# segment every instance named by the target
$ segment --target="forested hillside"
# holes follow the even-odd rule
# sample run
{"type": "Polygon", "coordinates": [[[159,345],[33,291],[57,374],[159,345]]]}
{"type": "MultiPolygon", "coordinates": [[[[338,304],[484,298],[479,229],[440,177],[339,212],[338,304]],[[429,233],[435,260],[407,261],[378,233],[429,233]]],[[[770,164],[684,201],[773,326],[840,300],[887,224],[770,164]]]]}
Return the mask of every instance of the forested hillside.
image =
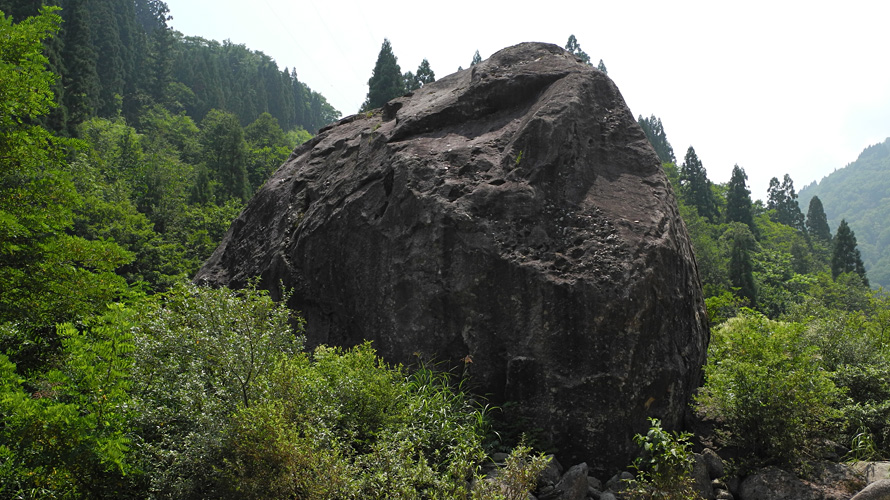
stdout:
{"type": "Polygon", "coordinates": [[[237,44],[207,40],[173,31],[168,25],[170,14],[166,4],[159,0],[50,0],[44,1],[0,0],[0,10],[17,21],[36,14],[42,4],[61,6],[63,22],[59,35],[47,42],[46,52],[51,70],[60,76],[52,87],[58,105],[44,120],[52,130],[76,136],[78,124],[92,117],[110,118],[123,117],[130,126],[139,127],[141,115],[148,106],[161,105],[174,114],[184,111],[196,122],[201,121],[211,109],[219,109],[235,114],[243,127],[265,112],[270,113],[284,130],[302,128],[312,133],[341,116],[323,97],[298,80],[296,69],[279,68],[269,56],[237,44]]]}
{"type": "Polygon", "coordinates": [[[855,231],[866,269],[872,285],[890,288],[890,217],[890,138],[881,143],[867,147],[855,161],[801,190],[800,199],[803,206],[807,205],[812,198],[818,197],[824,206],[831,227],[836,227],[844,219],[855,231]]]}

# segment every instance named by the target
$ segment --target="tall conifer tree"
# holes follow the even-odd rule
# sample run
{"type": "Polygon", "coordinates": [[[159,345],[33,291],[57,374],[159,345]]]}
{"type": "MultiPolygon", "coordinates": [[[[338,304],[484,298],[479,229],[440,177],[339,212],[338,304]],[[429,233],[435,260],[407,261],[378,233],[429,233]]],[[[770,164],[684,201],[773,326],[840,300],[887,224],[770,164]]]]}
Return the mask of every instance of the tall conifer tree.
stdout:
{"type": "Polygon", "coordinates": [[[836,279],[840,274],[854,272],[862,278],[864,285],[869,286],[861,256],[854,233],[845,220],[842,219],[838,227],[834,239],[833,250],[831,260],[831,266],[832,276],[836,279]]]}
{"type": "Polygon", "coordinates": [[[732,172],[727,191],[726,198],[726,210],[725,217],[727,222],[740,222],[746,224],[750,229],[756,236],[756,227],[753,220],[752,207],[752,201],[750,196],[750,192],[746,184],[747,176],[743,169],[737,165],[735,165],[732,172]]]}
{"type": "Polygon", "coordinates": [[[565,49],[580,60],[588,65],[592,65],[590,57],[586,52],[582,50],[575,36],[572,34],[568,39],[566,44],[565,49]]]}
{"type": "Polygon", "coordinates": [[[429,64],[428,60],[424,58],[419,66],[415,75],[416,80],[422,88],[423,84],[424,85],[434,82],[436,80],[435,75],[429,64]]]}
{"type": "Polygon", "coordinates": [[[683,164],[680,170],[680,177],[681,193],[687,203],[695,207],[700,215],[712,222],[717,222],[719,215],[717,206],[706,171],[691,145],[687,151],[683,164]]]}
{"type": "Polygon", "coordinates": [[[810,235],[824,243],[829,243],[832,238],[826,215],[824,211],[822,203],[818,196],[814,196],[810,201],[806,219],[806,226],[810,235]]]}
{"type": "Polygon", "coordinates": [[[738,235],[734,235],[732,243],[729,266],[729,278],[732,286],[738,289],[738,295],[747,299],[751,307],[755,306],[757,298],[756,287],[753,276],[753,265],[750,256],[751,236],[745,237],[738,235]]]}
{"type": "Polygon", "coordinates": [[[797,195],[794,188],[793,182],[789,175],[785,174],[781,185],[777,178],[773,177],[770,181],[768,192],[768,198],[767,209],[771,210],[775,210],[774,220],[779,223],[787,225],[804,232],[806,231],[805,220],[797,201],[797,195]]]}
{"type": "Polygon", "coordinates": [[[63,13],[65,21],[63,28],[64,45],[63,56],[65,63],[64,83],[66,90],[64,97],[64,102],[69,118],[69,129],[73,133],[73,127],[94,115],[99,102],[99,80],[96,65],[97,55],[92,42],[90,13],[84,0],[70,0],[63,13]]]}
{"type": "Polygon", "coordinates": [[[661,120],[653,115],[649,118],[644,118],[639,114],[638,122],[659,157],[661,163],[676,163],[676,158],[672,146],[668,141],[661,120]]]}
{"type": "Polygon", "coordinates": [[[403,76],[389,40],[385,39],[382,45],[372,76],[368,81],[369,89],[366,100],[361,109],[369,110],[381,107],[388,101],[404,94],[405,89],[403,76]]]}
{"type": "Polygon", "coordinates": [[[480,54],[478,50],[476,50],[474,54],[473,58],[471,62],[471,67],[476,65],[482,62],[482,59],[480,54]]]}

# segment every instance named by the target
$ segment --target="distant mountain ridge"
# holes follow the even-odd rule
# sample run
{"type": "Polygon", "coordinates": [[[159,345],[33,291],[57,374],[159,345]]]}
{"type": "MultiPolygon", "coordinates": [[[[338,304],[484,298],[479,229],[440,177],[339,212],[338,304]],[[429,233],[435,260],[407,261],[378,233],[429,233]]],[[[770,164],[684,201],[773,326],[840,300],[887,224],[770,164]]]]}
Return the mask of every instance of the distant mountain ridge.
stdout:
{"type": "Polygon", "coordinates": [[[806,213],[811,197],[818,196],[821,201],[833,233],[842,219],[846,220],[855,233],[871,285],[890,288],[890,137],[883,142],[865,148],[855,161],[825,177],[820,181],[804,187],[799,194],[800,209],[806,213]]]}

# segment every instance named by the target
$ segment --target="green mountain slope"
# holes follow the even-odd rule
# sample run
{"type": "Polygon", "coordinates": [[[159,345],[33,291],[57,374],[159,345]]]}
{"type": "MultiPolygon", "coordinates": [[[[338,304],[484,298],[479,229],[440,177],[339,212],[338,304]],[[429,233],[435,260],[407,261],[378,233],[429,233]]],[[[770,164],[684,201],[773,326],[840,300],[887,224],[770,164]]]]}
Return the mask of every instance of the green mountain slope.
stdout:
{"type": "Polygon", "coordinates": [[[871,285],[890,288],[890,137],[882,143],[867,147],[854,162],[822,179],[818,184],[814,183],[802,189],[799,196],[801,209],[805,212],[812,196],[818,196],[822,202],[832,230],[836,230],[841,219],[845,219],[855,233],[871,285]]]}

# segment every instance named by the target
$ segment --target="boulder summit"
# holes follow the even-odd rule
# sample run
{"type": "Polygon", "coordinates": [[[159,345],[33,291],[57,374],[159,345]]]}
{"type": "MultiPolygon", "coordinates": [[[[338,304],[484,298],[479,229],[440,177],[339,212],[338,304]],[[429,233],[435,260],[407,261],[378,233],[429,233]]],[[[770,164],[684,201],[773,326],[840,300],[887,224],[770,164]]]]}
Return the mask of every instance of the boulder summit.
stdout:
{"type": "Polygon", "coordinates": [[[661,164],[612,80],[553,44],[525,43],[499,51],[485,61],[387,103],[382,109],[349,117],[330,126],[295,151],[247,205],[195,281],[238,288],[257,275],[275,296],[282,287],[294,289],[288,305],[305,316],[307,344],[354,345],[368,339],[388,362],[412,364],[427,359],[467,371],[477,392],[488,395],[495,404],[512,403],[513,418],[522,416],[552,444],[563,462],[587,462],[595,473],[623,468],[638,451],[631,436],[650,427],[646,417],[659,417],[667,428],[680,427],[693,391],[699,384],[709,336],[700,284],[689,238],[661,164]]]}

